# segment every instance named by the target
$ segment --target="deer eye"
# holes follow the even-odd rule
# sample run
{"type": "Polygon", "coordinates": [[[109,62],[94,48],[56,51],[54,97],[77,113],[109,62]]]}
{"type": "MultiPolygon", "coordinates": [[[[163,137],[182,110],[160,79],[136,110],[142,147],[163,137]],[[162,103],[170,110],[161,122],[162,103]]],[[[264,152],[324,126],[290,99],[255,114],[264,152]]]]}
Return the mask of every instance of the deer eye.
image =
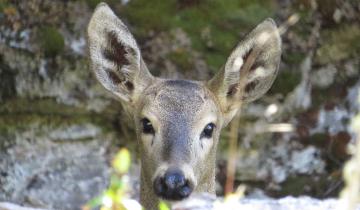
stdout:
{"type": "Polygon", "coordinates": [[[149,119],[145,118],[144,117],[141,121],[142,127],[142,132],[145,134],[154,134],[155,132],[155,131],[149,119]]]}
{"type": "Polygon", "coordinates": [[[206,125],[202,132],[200,137],[203,138],[203,137],[207,138],[211,138],[214,130],[216,126],[215,125],[214,123],[210,123],[206,125]]]}

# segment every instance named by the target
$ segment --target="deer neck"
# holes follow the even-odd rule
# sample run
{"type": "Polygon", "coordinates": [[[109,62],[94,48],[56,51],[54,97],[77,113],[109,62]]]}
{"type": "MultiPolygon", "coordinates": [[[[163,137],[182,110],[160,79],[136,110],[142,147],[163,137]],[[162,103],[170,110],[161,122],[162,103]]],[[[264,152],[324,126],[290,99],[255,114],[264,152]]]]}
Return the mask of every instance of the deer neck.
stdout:
{"type": "Polygon", "coordinates": [[[143,172],[141,172],[141,176],[140,187],[141,188],[140,193],[140,201],[145,210],[156,210],[158,209],[159,199],[155,194],[152,185],[151,180],[147,179],[143,172]]]}

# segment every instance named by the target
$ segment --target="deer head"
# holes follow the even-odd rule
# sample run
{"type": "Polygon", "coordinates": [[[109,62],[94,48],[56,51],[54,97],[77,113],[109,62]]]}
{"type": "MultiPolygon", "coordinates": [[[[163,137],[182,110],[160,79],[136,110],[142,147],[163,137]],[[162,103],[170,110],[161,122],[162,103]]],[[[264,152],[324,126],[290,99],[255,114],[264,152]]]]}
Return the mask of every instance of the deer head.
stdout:
{"type": "Polygon", "coordinates": [[[178,80],[158,78],[152,76],[141,56],[140,50],[135,40],[125,25],[112,11],[105,3],[100,3],[96,9],[90,21],[88,28],[88,40],[91,64],[97,78],[106,89],[121,99],[130,112],[135,124],[141,158],[141,203],[148,209],[156,209],[158,199],[173,201],[184,199],[194,192],[204,192],[215,193],[215,173],[216,151],[221,129],[228,124],[239,108],[241,103],[248,103],[260,97],[270,88],[276,76],[281,54],[281,40],[276,26],[273,20],[269,19],[262,22],[239,43],[230,55],[222,69],[209,81],[178,80]]]}

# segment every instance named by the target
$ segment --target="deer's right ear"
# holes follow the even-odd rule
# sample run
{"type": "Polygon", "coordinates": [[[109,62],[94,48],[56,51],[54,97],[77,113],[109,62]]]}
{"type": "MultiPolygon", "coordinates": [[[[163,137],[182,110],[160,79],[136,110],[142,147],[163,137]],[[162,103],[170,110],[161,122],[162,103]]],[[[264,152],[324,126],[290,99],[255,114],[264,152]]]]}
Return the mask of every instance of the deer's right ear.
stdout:
{"type": "Polygon", "coordinates": [[[130,102],[145,88],[151,83],[153,79],[141,57],[140,51],[135,40],[127,28],[122,22],[105,3],[100,3],[96,8],[94,13],[89,23],[87,31],[88,35],[88,41],[91,64],[97,78],[103,86],[126,102],[130,102]]]}

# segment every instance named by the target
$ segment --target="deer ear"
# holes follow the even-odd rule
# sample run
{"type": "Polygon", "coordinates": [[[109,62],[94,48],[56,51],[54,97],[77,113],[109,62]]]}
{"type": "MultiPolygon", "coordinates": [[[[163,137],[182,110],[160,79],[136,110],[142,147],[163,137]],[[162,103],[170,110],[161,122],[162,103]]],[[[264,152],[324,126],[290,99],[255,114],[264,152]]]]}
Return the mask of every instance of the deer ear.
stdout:
{"type": "Polygon", "coordinates": [[[281,39],[275,22],[271,19],[267,19],[261,23],[240,42],[231,54],[222,70],[212,79],[208,83],[209,88],[218,97],[224,113],[228,114],[232,117],[239,106],[241,102],[250,102],[262,96],[271,86],[277,74],[278,67],[280,62],[281,50],[281,39]]]}
{"type": "Polygon", "coordinates": [[[153,77],[151,75],[141,57],[140,51],[135,40],[127,28],[122,22],[105,3],[100,3],[96,8],[94,13],[89,23],[87,31],[88,35],[88,41],[91,65],[96,77],[105,88],[125,101],[130,102],[147,86],[151,83],[153,77]]]}

